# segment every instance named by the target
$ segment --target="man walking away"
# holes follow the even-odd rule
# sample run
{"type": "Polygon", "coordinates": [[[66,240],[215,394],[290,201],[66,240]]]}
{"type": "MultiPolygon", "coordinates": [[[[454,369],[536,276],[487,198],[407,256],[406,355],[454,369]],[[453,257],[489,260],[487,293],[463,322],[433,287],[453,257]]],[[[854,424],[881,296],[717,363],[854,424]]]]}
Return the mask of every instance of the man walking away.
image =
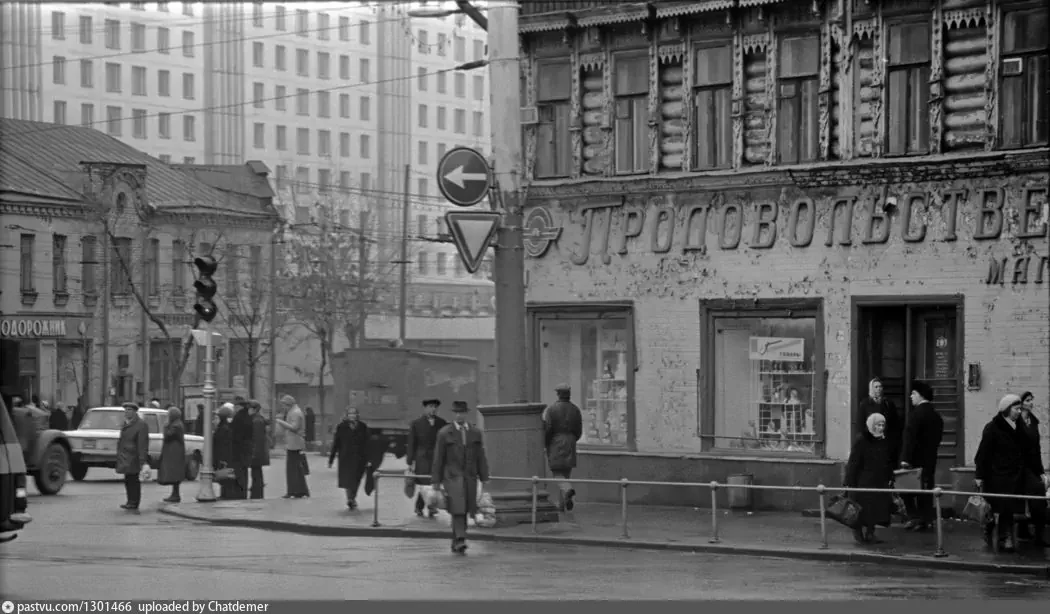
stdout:
{"type": "Polygon", "coordinates": [[[116,473],[124,475],[124,479],[127,501],[120,507],[130,511],[138,510],[141,499],[141,490],[140,473],[143,467],[148,464],[149,434],[147,425],[140,418],[138,414],[138,406],[133,403],[124,403],[125,421],[120,433],[117,445],[116,466],[116,473]]]}
{"type": "MultiPolygon", "coordinates": [[[[407,447],[407,464],[412,473],[418,476],[426,476],[415,478],[416,486],[424,486],[432,483],[430,478],[435,447],[438,433],[448,422],[436,414],[441,403],[439,399],[427,399],[422,402],[425,414],[410,424],[407,447]]],[[[428,518],[434,518],[437,513],[436,509],[426,505],[421,490],[417,488],[415,503],[415,512],[417,516],[423,517],[423,509],[427,506],[428,518]]]]}
{"type": "Polygon", "coordinates": [[[261,412],[261,404],[255,400],[249,400],[252,424],[252,452],[250,472],[250,499],[264,499],[263,467],[270,465],[269,450],[268,422],[261,412]]]}
{"type": "Polygon", "coordinates": [[[310,494],[306,479],[305,432],[305,418],[303,413],[292,396],[286,394],[280,400],[282,407],[286,412],[286,420],[277,420],[278,425],[285,429],[286,455],[286,479],[287,491],[283,498],[308,498],[310,494]]]}
{"type": "Polygon", "coordinates": [[[349,406],[343,419],[336,428],[329,456],[328,465],[330,469],[338,455],[338,487],[344,489],[346,494],[347,507],[351,510],[357,510],[356,495],[360,487],[361,481],[369,467],[368,458],[369,432],[367,425],[359,420],[359,411],[355,408],[349,406]]]}
{"type": "Polygon", "coordinates": [[[453,401],[454,422],[442,428],[438,433],[432,471],[432,480],[434,487],[445,491],[448,511],[452,517],[452,553],[466,554],[467,516],[477,514],[478,482],[487,483],[490,477],[481,432],[466,422],[468,407],[464,401],[453,401]]]}
{"type": "Polygon", "coordinates": [[[251,463],[253,448],[253,423],[246,399],[241,396],[236,396],[234,400],[236,411],[231,423],[234,455],[232,465],[235,477],[232,496],[236,499],[246,499],[248,495],[248,474],[251,463]]]}
{"type": "MultiPolygon", "coordinates": [[[[907,419],[904,438],[904,447],[901,467],[905,469],[921,468],[920,485],[922,490],[932,490],[935,486],[935,475],[938,451],[943,437],[944,421],[931,402],[933,395],[932,390],[928,384],[917,380],[911,383],[911,398],[912,408],[907,419]]],[[[934,510],[932,494],[916,496],[915,517],[906,525],[907,529],[919,532],[927,530],[934,520],[934,510]]]]}
{"type": "Polygon", "coordinates": [[[564,511],[573,511],[575,492],[569,480],[577,462],[577,443],[582,435],[582,412],[571,400],[571,387],[567,384],[560,384],[555,389],[558,400],[543,411],[543,420],[545,439],[545,446],[549,467],[553,476],[562,479],[559,483],[559,506],[564,511]]]}

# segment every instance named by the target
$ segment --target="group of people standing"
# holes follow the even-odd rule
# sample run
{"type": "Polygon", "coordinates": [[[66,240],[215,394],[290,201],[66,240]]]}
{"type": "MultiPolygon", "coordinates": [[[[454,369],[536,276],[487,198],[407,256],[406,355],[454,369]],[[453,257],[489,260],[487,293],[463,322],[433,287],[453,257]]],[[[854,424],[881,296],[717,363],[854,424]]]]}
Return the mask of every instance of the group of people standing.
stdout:
{"type": "MultiPolygon", "coordinates": [[[[918,469],[920,489],[931,491],[935,488],[938,453],[944,435],[944,420],[932,403],[934,392],[927,383],[916,380],[909,385],[911,410],[906,417],[884,394],[883,382],[876,377],[869,382],[868,396],[859,405],[859,423],[864,425],[851,450],[845,473],[844,486],[848,489],[883,489],[895,487],[897,469],[918,469]]],[[[1006,394],[999,403],[997,414],[984,429],[975,460],[977,487],[988,494],[1042,495],[1050,484],[1043,465],[1038,420],[1034,414],[1034,396],[1030,391],[1020,395],[1006,394]]],[[[996,521],[999,525],[1000,547],[1008,551],[1014,548],[1012,530],[1015,512],[1022,511],[1031,522],[1022,525],[1020,537],[1028,539],[1036,546],[1044,547],[1046,501],[1029,501],[1026,507],[1013,500],[989,496],[988,500],[994,514],[993,521],[984,527],[985,539],[990,545],[996,521]]],[[[869,493],[855,492],[850,495],[861,507],[860,526],[854,529],[854,537],[860,543],[876,543],[875,526],[888,527],[897,506],[891,493],[869,493]]],[[[927,531],[936,519],[932,493],[902,497],[909,517],[905,529],[920,532],[927,531]]]]}
{"type": "Polygon", "coordinates": [[[213,468],[217,470],[227,468],[232,470],[232,478],[219,480],[221,499],[264,499],[264,485],[263,467],[270,465],[269,422],[262,412],[261,403],[237,395],[232,403],[225,403],[218,409],[213,435],[213,468]]]}
{"type": "Polygon", "coordinates": [[[127,501],[120,507],[130,511],[137,511],[141,502],[141,474],[144,468],[154,465],[158,471],[157,480],[159,484],[172,486],[172,491],[164,502],[175,503],[180,501],[180,484],[187,478],[186,451],[184,438],[186,431],[181,410],[173,405],[168,408],[168,419],[164,426],[162,447],[159,459],[151,459],[149,455],[149,429],[138,413],[139,407],[134,403],[123,403],[125,418],[118,439],[115,472],[123,475],[127,501]]]}

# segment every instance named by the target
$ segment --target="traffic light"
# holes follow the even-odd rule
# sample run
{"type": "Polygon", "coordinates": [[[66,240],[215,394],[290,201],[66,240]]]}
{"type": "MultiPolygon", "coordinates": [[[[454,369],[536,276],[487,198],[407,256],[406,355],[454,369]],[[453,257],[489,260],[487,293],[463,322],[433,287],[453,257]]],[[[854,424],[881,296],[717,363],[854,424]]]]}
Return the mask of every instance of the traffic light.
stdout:
{"type": "Polygon", "coordinates": [[[217,316],[217,307],[213,300],[217,290],[217,284],[213,278],[218,266],[217,262],[211,255],[194,258],[194,263],[198,270],[198,276],[194,284],[197,294],[197,302],[193,307],[203,321],[209,323],[217,316]]]}

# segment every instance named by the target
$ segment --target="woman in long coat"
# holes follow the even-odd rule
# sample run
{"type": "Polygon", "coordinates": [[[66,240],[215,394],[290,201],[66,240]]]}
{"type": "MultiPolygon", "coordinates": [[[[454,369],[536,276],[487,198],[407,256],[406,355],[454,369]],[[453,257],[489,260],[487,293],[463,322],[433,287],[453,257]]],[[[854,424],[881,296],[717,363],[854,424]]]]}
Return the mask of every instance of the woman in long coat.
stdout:
{"type": "MultiPolygon", "coordinates": [[[[226,467],[232,468],[233,454],[233,439],[230,419],[233,414],[232,407],[225,405],[218,410],[218,421],[213,434],[213,469],[220,469],[226,467]]],[[[234,485],[227,481],[220,481],[220,498],[225,499],[234,498],[234,485]]]]}
{"type": "Polygon", "coordinates": [[[349,407],[343,419],[336,428],[330,452],[328,464],[330,468],[338,455],[338,487],[346,491],[347,505],[350,510],[357,509],[356,496],[363,478],[368,468],[368,455],[369,433],[367,425],[359,420],[358,410],[349,407]]]}
{"type": "MultiPolygon", "coordinates": [[[[872,413],[866,420],[866,431],[857,438],[852,448],[846,469],[845,484],[846,489],[854,488],[881,489],[890,487],[894,480],[894,464],[892,444],[886,439],[886,419],[882,414],[872,413]]],[[[854,530],[854,537],[858,543],[881,543],[875,536],[875,526],[889,527],[894,506],[892,492],[881,493],[858,492],[849,494],[861,507],[860,526],[854,530]]]]}
{"type": "Polygon", "coordinates": [[[163,442],[159,461],[158,478],[158,483],[162,485],[172,485],[171,495],[163,501],[170,503],[177,503],[181,502],[180,491],[180,484],[186,475],[185,462],[186,455],[184,438],[185,430],[181,410],[174,406],[170,406],[168,410],[168,421],[163,431],[163,442]]]}
{"type": "MultiPolygon", "coordinates": [[[[1042,494],[1045,487],[1031,466],[1030,443],[1019,422],[1022,403],[1019,395],[1007,394],[999,402],[998,413],[984,428],[975,458],[975,476],[978,488],[989,494],[1035,495],[1042,494]]],[[[988,496],[987,499],[993,513],[998,515],[1000,548],[1005,551],[1014,551],[1013,534],[1014,513],[1025,509],[1021,500],[988,496]]],[[[1040,501],[1031,501],[1030,510],[1034,527],[1041,533],[1045,522],[1045,505],[1040,501]]],[[[994,525],[987,525],[984,535],[986,541],[990,546],[994,525]]]]}

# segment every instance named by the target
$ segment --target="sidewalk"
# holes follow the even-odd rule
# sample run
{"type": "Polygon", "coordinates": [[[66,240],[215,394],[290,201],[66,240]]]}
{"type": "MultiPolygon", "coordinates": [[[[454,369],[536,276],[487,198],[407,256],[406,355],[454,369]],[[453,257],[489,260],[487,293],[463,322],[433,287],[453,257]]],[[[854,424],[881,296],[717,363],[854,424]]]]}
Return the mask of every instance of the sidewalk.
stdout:
{"type": "MultiPolygon", "coordinates": [[[[936,532],[917,534],[904,531],[900,526],[878,530],[884,544],[862,546],[855,544],[849,529],[828,520],[828,549],[821,549],[820,518],[803,517],[800,512],[718,512],[719,543],[711,544],[711,517],[708,509],[632,505],[628,509],[628,539],[622,536],[620,505],[580,502],[573,514],[575,522],[539,524],[534,534],[530,524],[487,529],[471,527],[472,540],[655,549],[835,561],[892,564],[934,568],[1050,576],[1050,557],[1047,552],[1024,549],[1014,554],[992,554],[985,546],[974,523],[944,520],[944,547],[948,556],[935,558],[936,532]]],[[[434,521],[415,517],[411,502],[404,495],[400,478],[381,479],[379,527],[373,529],[373,498],[358,494],[359,509],[351,512],[346,507],[342,491],[335,488],[335,472],[314,461],[310,481],[313,497],[301,500],[223,501],[211,503],[187,502],[161,507],[161,513],[223,526],[235,526],[330,536],[448,538],[450,518],[444,511],[434,521]]],[[[267,496],[278,497],[281,491],[270,487],[267,496]]]]}

